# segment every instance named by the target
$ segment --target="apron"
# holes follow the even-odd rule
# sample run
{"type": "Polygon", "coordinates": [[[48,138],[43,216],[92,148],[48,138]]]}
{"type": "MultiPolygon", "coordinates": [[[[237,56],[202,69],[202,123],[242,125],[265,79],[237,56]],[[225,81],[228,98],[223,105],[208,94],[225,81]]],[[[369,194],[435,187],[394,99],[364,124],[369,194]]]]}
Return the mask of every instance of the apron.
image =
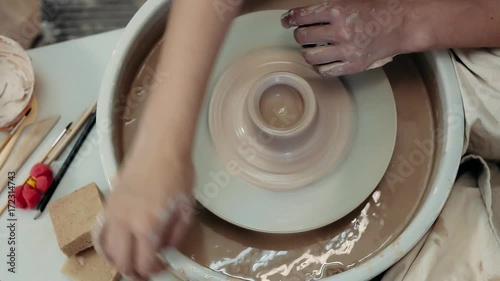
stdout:
{"type": "Polygon", "coordinates": [[[466,132],[462,162],[453,189],[443,210],[433,226],[416,247],[384,274],[381,281],[417,280],[436,281],[459,280],[475,280],[500,281],[500,108],[500,49],[484,49],[451,50],[450,55],[453,60],[464,104],[466,132]]]}

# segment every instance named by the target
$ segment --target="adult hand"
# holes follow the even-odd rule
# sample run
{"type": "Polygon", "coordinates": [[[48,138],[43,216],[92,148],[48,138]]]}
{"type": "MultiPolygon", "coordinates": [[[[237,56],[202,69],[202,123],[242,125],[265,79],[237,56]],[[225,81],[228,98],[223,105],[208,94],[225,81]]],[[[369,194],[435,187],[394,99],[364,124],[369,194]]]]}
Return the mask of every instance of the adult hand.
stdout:
{"type": "Polygon", "coordinates": [[[189,225],[190,218],[193,213],[191,194],[194,173],[191,159],[171,157],[165,160],[148,153],[143,148],[142,153],[136,153],[126,161],[115,186],[106,203],[105,210],[99,218],[93,235],[94,245],[97,251],[111,263],[120,273],[133,280],[148,280],[155,274],[168,268],[166,264],[159,254],[164,247],[176,247],[183,237],[189,225]]]}
{"type": "Polygon", "coordinates": [[[295,34],[296,41],[303,46],[303,54],[307,62],[315,66],[320,74],[327,77],[357,73],[367,69],[380,66],[391,60],[393,56],[399,53],[411,51],[418,48],[407,34],[405,23],[407,12],[410,8],[405,0],[340,0],[336,1],[328,1],[320,5],[292,9],[282,16],[282,25],[287,28],[297,27],[295,34]]]}

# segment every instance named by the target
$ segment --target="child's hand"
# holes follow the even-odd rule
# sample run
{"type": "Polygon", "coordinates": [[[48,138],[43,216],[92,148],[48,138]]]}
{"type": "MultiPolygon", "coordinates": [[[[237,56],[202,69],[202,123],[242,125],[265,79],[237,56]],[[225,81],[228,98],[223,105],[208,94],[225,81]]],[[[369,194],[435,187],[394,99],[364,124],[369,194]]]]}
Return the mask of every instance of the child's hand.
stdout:
{"type": "Polygon", "coordinates": [[[94,231],[94,244],[99,253],[103,256],[124,275],[135,280],[148,280],[152,275],[164,270],[168,267],[158,254],[165,247],[177,247],[186,232],[193,211],[191,195],[193,180],[193,166],[190,159],[180,159],[173,157],[167,160],[154,156],[138,153],[128,159],[123,168],[112,193],[108,199],[104,212],[98,220],[96,231],[94,231]]]}
{"type": "Polygon", "coordinates": [[[293,9],[282,16],[282,25],[287,28],[298,27],[295,32],[296,41],[302,45],[321,45],[314,47],[304,48],[303,53],[307,62],[315,66],[322,76],[336,76],[356,73],[391,60],[392,56],[417,46],[407,42],[408,33],[404,29],[405,20],[410,8],[404,5],[409,2],[401,0],[339,0],[337,1],[328,1],[320,5],[293,9]]]}

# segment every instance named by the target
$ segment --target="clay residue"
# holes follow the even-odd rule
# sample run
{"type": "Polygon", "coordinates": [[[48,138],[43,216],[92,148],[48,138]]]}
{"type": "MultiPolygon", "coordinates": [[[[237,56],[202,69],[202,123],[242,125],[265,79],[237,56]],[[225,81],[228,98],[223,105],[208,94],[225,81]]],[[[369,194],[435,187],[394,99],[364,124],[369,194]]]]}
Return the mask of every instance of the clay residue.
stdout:
{"type": "Polygon", "coordinates": [[[325,1],[324,3],[318,5],[314,5],[304,8],[300,9],[300,16],[307,16],[311,14],[317,14],[325,12],[331,5],[330,2],[325,1]]]}
{"type": "Polygon", "coordinates": [[[267,124],[275,128],[286,129],[297,123],[304,113],[304,102],[300,93],[292,87],[285,85],[279,84],[271,87],[265,90],[260,99],[259,106],[260,112],[262,117],[267,124]]]}

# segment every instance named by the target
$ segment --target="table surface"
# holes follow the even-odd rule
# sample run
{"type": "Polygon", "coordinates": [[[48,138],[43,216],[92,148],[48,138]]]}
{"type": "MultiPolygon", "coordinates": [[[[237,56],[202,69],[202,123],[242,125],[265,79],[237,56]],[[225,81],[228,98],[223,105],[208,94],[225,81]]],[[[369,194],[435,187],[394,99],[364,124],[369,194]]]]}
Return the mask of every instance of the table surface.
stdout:
{"type": "MultiPolygon", "coordinates": [[[[36,75],[37,96],[40,109],[38,120],[57,114],[62,117],[51,132],[24,166],[16,175],[16,183],[26,177],[30,169],[48,148],[68,123],[77,119],[98,97],[100,85],[107,63],[123,30],[118,30],[37,49],[30,50],[29,54],[32,59],[36,75]]],[[[63,253],[59,249],[47,210],[37,221],[33,220],[34,211],[19,210],[15,210],[15,235],[14,239],[16,248],[15,255],[15,273],[8,272],[7,257],[10,251],[8,222],[5,213],[0,219],[0,281],[13,281],[44,280],[57,281],[72,280],[59,272],[66,259],[63,253]]],[[[105,194],[109,191],[109,186],[102,169],[98,148],[99,143],[106,132],[97,125],[87,139],[52,198],[53,201],[91,182],[95,182],[105,194]]],[[[168,273],[153,280],[176,280],[168,273]]],[[[0,202],[6,202],[7,192],[3,192],[0,196],[0,202]]],[[[55,165],[61,164],[68,152],[66,152],[55,165]]],[[[4,136],[0,132],[0,140],[4,136]]]]}

